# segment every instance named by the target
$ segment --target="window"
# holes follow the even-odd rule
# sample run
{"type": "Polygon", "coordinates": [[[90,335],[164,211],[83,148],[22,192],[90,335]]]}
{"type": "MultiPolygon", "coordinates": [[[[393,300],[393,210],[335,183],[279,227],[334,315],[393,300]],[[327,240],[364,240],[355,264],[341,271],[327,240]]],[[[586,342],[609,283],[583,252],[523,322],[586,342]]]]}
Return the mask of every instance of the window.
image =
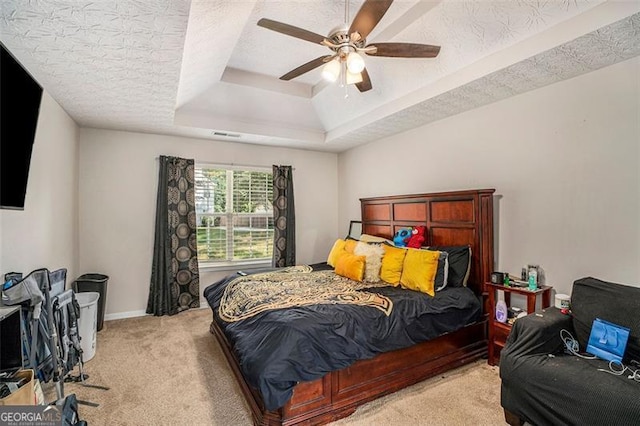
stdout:
{"type": "Polygon", "coordinates": [[[197,165],[195,173],[195,194],[197,221],[197,237],[198,259],[201,264],[205,263],[212,266],[236,263],[254,262],[271,260],[273,240],[273,214],[272,201],[273,193],[272,172],[267,170],[226,168],[219,166],[209,166],[197,165]]]}

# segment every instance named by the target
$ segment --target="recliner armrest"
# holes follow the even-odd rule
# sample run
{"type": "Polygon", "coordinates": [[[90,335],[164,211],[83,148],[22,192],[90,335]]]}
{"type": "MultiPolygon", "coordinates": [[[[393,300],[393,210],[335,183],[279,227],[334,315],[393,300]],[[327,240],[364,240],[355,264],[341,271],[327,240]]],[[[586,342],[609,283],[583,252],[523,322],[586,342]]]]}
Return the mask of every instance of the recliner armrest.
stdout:
{"type": "Polygon", "coordinates": [[[516,357],[525,355],[542,354],[549,354],[561,352],[565,347],[560,335],[560,331],[564,329],[574,334],[571,315],[562,314],[558,308],[547,308],[517,320],[514,324],[505,346],[501,353],[501,365],[503,357],[516,357]]]}

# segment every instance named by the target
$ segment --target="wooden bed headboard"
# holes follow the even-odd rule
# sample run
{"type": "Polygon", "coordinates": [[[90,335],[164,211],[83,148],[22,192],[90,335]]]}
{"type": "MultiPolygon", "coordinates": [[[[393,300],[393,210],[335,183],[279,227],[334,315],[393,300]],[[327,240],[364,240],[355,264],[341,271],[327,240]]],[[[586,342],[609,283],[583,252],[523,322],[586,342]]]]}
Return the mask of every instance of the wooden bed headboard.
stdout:
{"type": "Polygon", "coordinates": [[[493,222],[493,197],[494,189],[473,190],[366,198],[360,198],[363,233],[380,236],[391,240],[399,228],[426,225],[425,246],[453,246],[470,245],[472,252],[472,261],[468,284],[477,295],[485,292],[484,283],[490,281],[490,275],[494,267],[493,222]]]}

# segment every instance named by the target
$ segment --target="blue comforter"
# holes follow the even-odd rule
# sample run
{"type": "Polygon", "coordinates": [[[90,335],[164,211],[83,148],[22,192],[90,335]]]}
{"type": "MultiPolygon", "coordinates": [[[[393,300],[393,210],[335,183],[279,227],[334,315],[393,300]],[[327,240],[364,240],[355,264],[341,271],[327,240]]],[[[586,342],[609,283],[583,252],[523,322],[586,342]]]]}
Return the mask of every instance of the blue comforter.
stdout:
{"type": "Polygon", "coordinates": [[[347,367],[358,360],[371,358],[380,353],[408,347],[458,329],[479,319],[481,315],[481,305],[476,295],[469,288],[446,288],[432,297],[425,294],[393,287],[379,287],[357,290],[376,294],[392,301],[393,308],[389,313],[375,307],[335,303],[323,303],[267,310],[237,321],[223,320],[220,315],[220,304],[226,289],[239,275],[234,274],[207,287],[203,293],[213,311],[213,317],[232,345],[243,373],[248,383],[258,389],[268,410],[273,410],[282,406],[290,399],[295,385],[299,382],[316,380],[329,372],[347,367]]]}

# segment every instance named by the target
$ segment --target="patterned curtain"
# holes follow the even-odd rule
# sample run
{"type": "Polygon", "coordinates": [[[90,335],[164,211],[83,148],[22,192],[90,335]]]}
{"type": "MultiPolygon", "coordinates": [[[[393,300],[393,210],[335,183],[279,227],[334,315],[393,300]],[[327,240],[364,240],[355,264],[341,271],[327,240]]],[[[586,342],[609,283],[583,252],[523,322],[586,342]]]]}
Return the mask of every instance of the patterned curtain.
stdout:
{"type": "Polygon", "coordinates": [[[196,222],[194,184],[194,160],[174,157],[161,156],[157,200],[154,251],[149,296],[146,312],[157,316],[172,315],[190,308],[200,307],[199,274],[197,256],[196,222]]]}
{"type": "Polygon", "coordinates": [[[294,266],[296,264],[295,241],[295,215],[292,166],[277,166],[273,165],[273,195],[274,199],[273,203],[274,223],[274,241],[272,265],[278,267],[294,266]]]}

